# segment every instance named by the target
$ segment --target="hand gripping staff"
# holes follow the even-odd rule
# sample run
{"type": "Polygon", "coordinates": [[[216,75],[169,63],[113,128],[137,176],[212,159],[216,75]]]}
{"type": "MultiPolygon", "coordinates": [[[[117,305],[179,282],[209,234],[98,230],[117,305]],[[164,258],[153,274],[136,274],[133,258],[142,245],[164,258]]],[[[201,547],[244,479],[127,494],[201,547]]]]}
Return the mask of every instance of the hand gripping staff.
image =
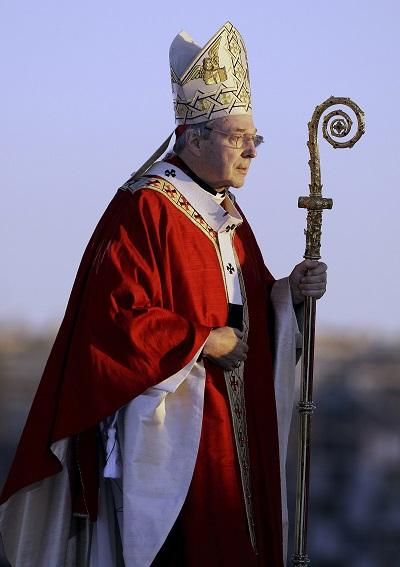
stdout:
{"type": "MultiPolygon", "coordinates": [[[[308,125],[309,131],[309,140],[307,144],[310,152],[309,164],[311,172],[310,195],[306,197],[298,197],[298,207],[307,209],[306,247],[304,258],[314,260],[320,259],[320,246],[322,219],[322,213],[324,209],[331,209],[333,205],[332,199],[322,197],[322,189],[319,152],[317,138],[319,122],[324,112],[330,107],[336,105],[343,105],[350,108],[354,113],[357,119],[357,130],[349,140],[341,140],[351,134],[353,122],[348,114],[340,109],[335,109],[325,115],[322,128],[324,138],[335,148],[351,148],[365,132],[364,115],[363,111],[349,98],[331,96],[316,108],[308,125]]],[[[310,564],[306,549],[307,542],[308,505],[311,438],[311,419],[313,411],[316,407],[312,400],[315,330],[316,308],[316,299],[312,297],[305,297],[304,308],[302,370],[300,400],[298,405],[299,419],[297,476],[295,532],[294,554],[292,560],[292,566],[306,566],[310,564]]]]}

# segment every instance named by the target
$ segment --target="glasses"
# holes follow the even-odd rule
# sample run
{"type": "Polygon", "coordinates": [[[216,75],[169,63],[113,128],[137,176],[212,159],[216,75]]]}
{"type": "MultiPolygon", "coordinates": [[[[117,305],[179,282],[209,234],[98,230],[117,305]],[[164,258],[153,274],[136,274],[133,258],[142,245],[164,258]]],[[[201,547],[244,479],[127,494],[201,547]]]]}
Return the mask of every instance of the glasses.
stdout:
{"type": "Polygon", "coordinates": [[[205,129],[219,133],[225,136],[228,140],[229,146],[233,147],[237,149],[242,149],[250,143],[253,143],[255,147],[257,147],[264,142],[263,136],[259,135],[249,135],[245,134],[241,135],[231,133],[208,127],[205,127],[205,129]]]}

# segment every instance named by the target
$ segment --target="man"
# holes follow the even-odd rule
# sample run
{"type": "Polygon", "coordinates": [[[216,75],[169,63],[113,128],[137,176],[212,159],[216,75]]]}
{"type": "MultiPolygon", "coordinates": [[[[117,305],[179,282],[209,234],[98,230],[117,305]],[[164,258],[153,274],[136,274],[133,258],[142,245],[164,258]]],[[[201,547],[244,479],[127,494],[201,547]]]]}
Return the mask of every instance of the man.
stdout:
{"type": "Polygon", "coordinates": [[[237,565],[283,567],[285,534],[285,507],[284,468],[298,334],[295,310],[300,311],[304,295],[322,297],[326,284],[326,265],[316,262],[301,262],[286,280],[275,281],[265,266],[253,233],[227,188],[242,186],[261,139],[253,123],[246,53],[240,33],[228,21],[202,49],[184,31],[176,37],[169,51],[177,127],[174,154],[154,164],[155,157],[118,191],[102,218],[85,252],[64,318],[35,399],[3,495],[1,530],[7,555],[14,566],[74,565],[143,567],[148,565],[227,566],[237,565]]]}

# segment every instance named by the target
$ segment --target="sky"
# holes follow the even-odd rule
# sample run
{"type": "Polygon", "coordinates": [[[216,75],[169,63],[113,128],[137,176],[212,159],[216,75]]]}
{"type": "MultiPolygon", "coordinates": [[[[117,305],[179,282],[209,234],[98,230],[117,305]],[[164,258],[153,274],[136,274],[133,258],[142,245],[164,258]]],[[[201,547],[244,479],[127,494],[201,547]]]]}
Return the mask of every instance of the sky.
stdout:
{"type": "Polygon", "coordinates": [[[246,3],[233,1],[217,3],[205,0],[197,4],[88,0],[28,1],[3,1],[0,11],[0,34],[2,85],[0,92],[0,235],[2,247],[0,322],[20,321],[38,327],[60,322],[83,251],[97,221],[118,187],[138,168],[174,128],[168,57],[169,44],[183,28],[203,45],[227,19],[237,27],[247,44],[255,124],[266,140],[252,166],[244,187],[235,194],[251,223],[269,269],[277,278],[287,276],[304,254],[306,211],[297,208],[297,197],[308,194],[307,124],[316,106],[332,95],[350,97],[365,110],[366,134],[351,150],[335,150],[320,137],[323,195],[334,199],[334,208],[324,213],[321,255],[329,267],[328,293],[318,306],[319,328],[392,336],[400,334],[399,173],[400,152],[398,106],[400,98],[399,49],[398,25],[400,10],[397,0],[327,2],[315,0],[246,3]]]}

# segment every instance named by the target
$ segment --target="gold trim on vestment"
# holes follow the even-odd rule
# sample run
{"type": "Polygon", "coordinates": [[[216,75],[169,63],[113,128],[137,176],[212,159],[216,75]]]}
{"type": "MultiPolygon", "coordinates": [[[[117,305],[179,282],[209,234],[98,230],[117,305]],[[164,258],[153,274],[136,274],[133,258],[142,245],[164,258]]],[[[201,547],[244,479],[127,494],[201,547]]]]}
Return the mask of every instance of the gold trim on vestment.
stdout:
{"type": "MultiPolygon", "coordinates": [[[[241,362],[238,368],[224,372],[229,402],[236,448],[241,476],[243,495],[251,542],[253,549],[257,554],[254,518],[252,499],[250,466],[244,388],[244,362],[241,362]]],[[[161,177],[145,177],[133,184],[125,184],[121,189],[133,192],[143,188],[147,188],[158,192],[162,194],[181,211],[213,242],[219,260],[226,292],[227,294],[227,289],[218,241],[218,233],[212,228],[173,184],[161,177]]],[[[247,341],[249,329],[249,318],[246,291],[239,261],[235,252],[236,267],[239,280],[243,306],[243,342],[247,341]]],[[[234,203],[235,197],[228,191],[228,195],[234,203]]],[[[233,241],[232,246],[234,251],[233,241]]]]}
{"type": "Polygon", "coordinates": [[[142,188],[148,188],[161,193],[180,210],[215,244],[217,243],[217,233],[204,219],[201,215],[178,190],[173,184],[160,177],[143,177],[143,183],[139,184],[137,183],[132,187],[126,185],[121,188],[126,189],[132,192],[142,188]]]}
{"type": "MultiPolygon", "coordinates": [[[[246,414],[244,387],[244,368],[245,362],[241,362],[238,368],[224,372],[231,412],[234,435],[241,476],[242,487],[249,531],[252,547],[257,555],[257,550],[251,484],[251,477],[246,414]]],[[[247,342],[249,330],[249,319],[247,299],[242,272],[238,259],[236,258],[237,269],[242,296],[243,308],[243,332],[242,341],[247,342]]]]}

